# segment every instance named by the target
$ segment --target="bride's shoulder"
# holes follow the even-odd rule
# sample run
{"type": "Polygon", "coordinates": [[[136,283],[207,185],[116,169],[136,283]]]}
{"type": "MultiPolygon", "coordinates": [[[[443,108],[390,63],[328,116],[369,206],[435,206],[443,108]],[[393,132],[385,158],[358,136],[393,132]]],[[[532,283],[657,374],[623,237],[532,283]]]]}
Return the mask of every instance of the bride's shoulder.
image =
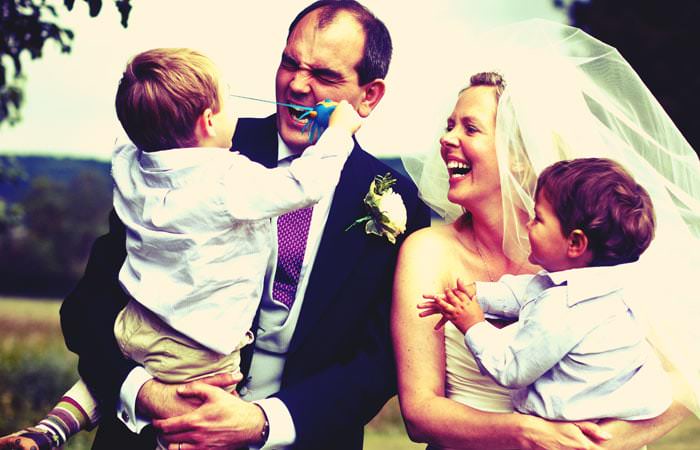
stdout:
{"type": "Polygon", "coordinates": [[[401,253],[410,253],[419,252],[423,254],[427,253],[439,253],[454,246],[456,242],[454,230],[452,224],[435,224],[431,226],[417,230],[407,237],[402,245],[401,253]]]}

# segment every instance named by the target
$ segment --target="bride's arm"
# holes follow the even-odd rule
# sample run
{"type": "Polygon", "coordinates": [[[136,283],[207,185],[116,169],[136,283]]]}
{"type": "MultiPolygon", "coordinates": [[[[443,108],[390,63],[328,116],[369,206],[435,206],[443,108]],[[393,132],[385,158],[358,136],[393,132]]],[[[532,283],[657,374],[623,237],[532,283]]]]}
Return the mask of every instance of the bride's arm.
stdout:
{"type": "Polygon", "coordinates": [[[586,439],[578,428],[572,424],[550,422],[534,417],[514,413],[506,414],[482,412],[446,398],[444,392],[445,365],[444,338],[442,331],[432,330],[436,320],[419,318],[416,304],[421,301],[423,293],[439,292],[445,287],[443,281],[451,263],[447,258],[447,250],[457,242],[451,242],[434,229],[422,229],[407,238],[400,250],[395,277],[392,312],[392,334],[397,365],[400,406],[409,436],[413,441],[448,447],[504,449],[551,449],[568,448],[595,449],[599,448],[586,439]]]}
{"type": "MultiPolygon", "coordinates": [[[[674,400],[670,407],[661,415],[651,419],[635,421],[627,421],[612,419],[601,422],[602,428],[613,435],[613,439],[606,442],[603,446],[606,450],[632,450],[640,448],[662,437],[678,425],[686,418],[690,416],[691,412],[678,400],[674,400]]],[[[682,395],[680,385],[672,376],[674,395],[682,395]]]]}

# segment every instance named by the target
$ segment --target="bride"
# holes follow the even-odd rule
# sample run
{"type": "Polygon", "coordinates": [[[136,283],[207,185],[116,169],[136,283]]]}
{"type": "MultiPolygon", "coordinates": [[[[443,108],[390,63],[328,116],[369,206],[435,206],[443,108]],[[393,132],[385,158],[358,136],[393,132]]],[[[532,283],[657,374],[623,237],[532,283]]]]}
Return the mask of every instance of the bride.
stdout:
{"type": "Polygon", "coordinates": [[[697,258],[700,253],[700,166],[696,155],[633,70],[615,50],[575,28],[543,21],[529,21],[502,29],[482,42],[483,55],[467,54],[478,63],[467,88],[461,91],[440,142],[440,153],[403,161],[428,203],[450,223],[420,230],[408,237],[401,249],[395,278],[392,328],[399,379],[399,400],[408,432],[413,441],[430,443],[431,448],[546,449],[583,448],[639,448],[667,433],[688,415],[688,409],[698,414],[699,367],[700,358],[691,343],[698,340],[693,326],[700,316],[688,282],[700,273],[697,258]],[[480,373],[458,330],[449,323],[440,332],[433,329],[434,322],[419,318],[416,306],[424,293],[434,293],[455,286],[455,281],[496,280],[505,273],[533,273],[539,269],[526,261],[529,251],[524,225],[532,213],[534,186],[538,172],[557,160],[601,155],[619,161],[651,194],[657,214],[658,225],[655,241],[640,261],[654,284],[638,280],[640,296],[660,303],[640,302],[633,307],[635,314],[647,319],[650,338],[676,383],[677,401],[659,418],[634,422],[611,420],[597,424],[553,422],[512,412],[508,392],[480,373]]]}

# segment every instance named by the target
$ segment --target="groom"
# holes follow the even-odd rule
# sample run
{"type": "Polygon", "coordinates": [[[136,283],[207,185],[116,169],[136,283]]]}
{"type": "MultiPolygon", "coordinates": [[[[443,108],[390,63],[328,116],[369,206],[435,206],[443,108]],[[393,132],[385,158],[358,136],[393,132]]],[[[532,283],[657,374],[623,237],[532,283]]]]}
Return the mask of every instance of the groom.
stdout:
{"type": "MultiPolygon", "coordinates": [[[[355,144],[336,188],[309,213],[279,218],[279,264],[270,261],[269,278],[258,315],[255,341],[241,367],[246,380],[239,386],[240,398],[206,385],[187,386],[178,396],[176,386],[164,385],[150,378],[142,368],[123,358],[111,333],[116,314],[129,300],[118,285],[117,274],[125,256],[123,226],[112,213],[109,233],[95,242],[84,277],[65,301],[60,314],[67,345],[80,356],[79,372],[100,402],[102,418],[93,448],[154,449],[153,427],[142,428],[148,419],[177,416],[193,408],[188,401],[205,402],[193,413],[156,423],[181,450],[209,444],[236,447],[315,449],[362,449],[363,427],[395,392],[395,372],[389,332],[389,313],[394,266],[402,237],[429,224],[428,209],[418,200],[415,187],[400,175],[394,188],[401,196],[408,212],[407,231],[394,245],[382,237],[366,234],[362,226],[345,229],[365,213],[363,199],[373,178],[391,170],[355,144]]],[[[348,99],[362,117],[367,117],[383,97],[391,52],[391,39],[385,25],[356,1],[321,0],[308,6],[292,22],[275,81],[278,102],[311,105],[326,99],[348,99]]],[[[285,164],[309,145],[308,134],[302,132],[298,112],[279,105],[276,114],[265,119],[240,119],[232,148],[269,167],[285,164]]]]}

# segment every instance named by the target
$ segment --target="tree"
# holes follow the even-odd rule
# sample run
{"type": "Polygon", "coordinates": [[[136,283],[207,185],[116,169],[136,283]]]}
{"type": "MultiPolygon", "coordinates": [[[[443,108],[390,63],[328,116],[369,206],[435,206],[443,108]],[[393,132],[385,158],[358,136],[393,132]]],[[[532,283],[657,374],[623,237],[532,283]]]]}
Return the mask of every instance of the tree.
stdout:
{"type": "Polygon", "coordinates": [[[700,42],[700,3],[695,0],[677,0],[673,2],[665,2],[657,0],[553,0],[556,7],[566,9],[571,24],[582,29],[597,38],[615,47],[637,72],[696,151],[700,154],[700,127],[696,126],[696,110],[700,88],[700,75],[693,69],[697,43],[700,42]]]}
{"type": "Polygon", "coordinates": [[[84,170],[69,180],[56,180],[43,176],[38,176],[32,180],[30,189],[22,202],[24,217],[21,224],[0,237],[0,286],[4,293],[31,295],[64,295],[77,281],[84,270],[91,246],[96,237],[106,232],[106,219],[111,208],[112,181],[108,173],[84,170]]]}
{"type": "MultiPolygon", "coordinates": [[[[9,202],[0,197],[0,235],[6,232],[8,228],[19,223],[23,216],[23,210],[21,205],[9,202]]],[[[23,179],[26,175],[14,157],[0,157],[0,188],[2,184],[11,184],[23,179]]]]}
{"type": "MultiPolygon", "coordinates": [[[[20,111],[23,101],[23,87],[24,75],[22,65],[22,56],[27,53],[32,60],[41,58],[44,46],[49,40],[57,43],[63,53],[70,53],[74,35],[73,31],[62,27],[54,21],[60,17],[53,0],[0,0],[0,124],[5,121],[11,125],[17,123],[21,118],[20,111]],[[13,73],[8,72],[11,64],[14,69],[13,73]]],[[[130,0],[113,0],[121,15],[121,23],[126,29],[131,8],[130,0]]],[[[89,6],[89,15],[94,18],[101,12],[102,0],[84,0],[89,6]]],[[[63,0],[63,4],[69,11],[73,9],[75,0],[63,0]]]]}

